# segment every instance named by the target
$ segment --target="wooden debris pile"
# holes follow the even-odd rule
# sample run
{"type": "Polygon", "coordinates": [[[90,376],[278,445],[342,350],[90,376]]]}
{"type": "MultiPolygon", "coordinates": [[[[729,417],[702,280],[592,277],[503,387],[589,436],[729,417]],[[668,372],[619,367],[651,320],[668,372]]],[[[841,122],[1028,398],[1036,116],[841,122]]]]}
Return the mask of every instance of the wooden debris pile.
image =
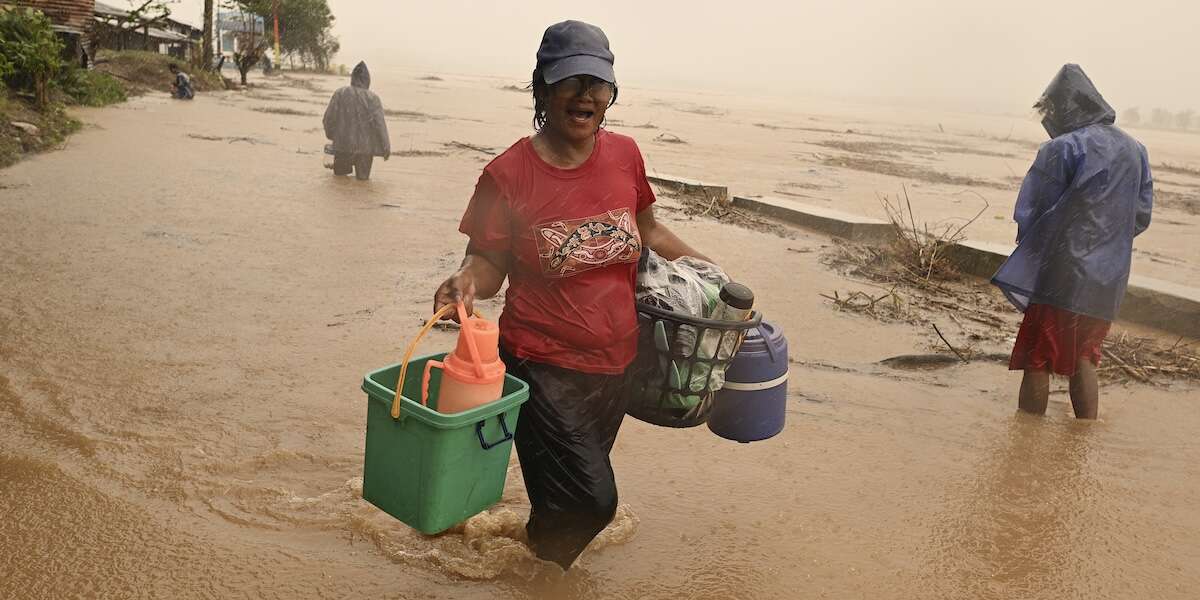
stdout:
{"type": "Polygon", "coordinates": [[[1098,373],[1105,380],[1132,381],[1151,383],[1165,379],[1200,380],[1200,354],[1195,347],[1195,343],[1184,343],[1182,338],[1170,346],[1164,346],[1151,338],[1133,336],[1125,332],[1111,334],[1105,341],[1102,349],[1103,357],[1098,373]]]}
{"type": "Polygon", "coordinates": [[[835,290],[832,296],[827,294],[820,295],[833,302],[837,310],[865,314],[882,321],[913,322],[916,317],[907,307],[907,302],[892,290],[878,295],[873,295],[860,291],[854,291],[843,294],[835,290]]]}

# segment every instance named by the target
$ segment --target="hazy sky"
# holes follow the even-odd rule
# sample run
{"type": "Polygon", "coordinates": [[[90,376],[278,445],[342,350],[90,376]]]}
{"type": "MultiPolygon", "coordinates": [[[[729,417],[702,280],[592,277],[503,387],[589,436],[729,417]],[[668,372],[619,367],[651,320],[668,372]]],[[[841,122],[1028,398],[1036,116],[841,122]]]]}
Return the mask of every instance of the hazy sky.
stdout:
{"type": "MultiPolygon", "coordinates": [[[[606,2],[568,3],[552,0],[493,2],[461,0],[328,0],[337,18],[335,30],[344,48],[337,61],[352,64],[363,58],[377,68],[396,67],[528,79],[541,33],[548,24],[572,17],[601,26],[611,40],[619,81],[632,85],[782,95],[796,93],[907,100],[935,100],[968,108],[1017,112],[1026,110],[1063,62],[1080,62],[1114,107],[1200,108],[1200,2],[1189,0],[1092,1],[1072,0],[824,0],[610,0],[606,2]]],[[[177,14],[199,21],[201,0],[180,0],[177,14]]]]}

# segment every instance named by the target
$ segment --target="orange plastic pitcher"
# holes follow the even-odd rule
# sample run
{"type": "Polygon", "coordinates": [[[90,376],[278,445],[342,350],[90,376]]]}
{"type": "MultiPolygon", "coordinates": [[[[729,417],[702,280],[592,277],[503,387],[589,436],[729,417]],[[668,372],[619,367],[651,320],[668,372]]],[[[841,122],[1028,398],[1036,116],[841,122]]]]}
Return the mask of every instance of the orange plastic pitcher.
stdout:
{"type": "Polygon", "coordinates": [[[460,303],[457,308],[462,326],[455,350],[442,361],[429,360],[425,366],[422,387],[422,404],[428,406],[429,386],[433,368],[441,368],[443,372],[435,410],[446,415],[465,411],[501,398],[506,369],[499,357],[498,345],[499,335],[498,325],[478,317],[468,317],[464,306],[460,303]]]}

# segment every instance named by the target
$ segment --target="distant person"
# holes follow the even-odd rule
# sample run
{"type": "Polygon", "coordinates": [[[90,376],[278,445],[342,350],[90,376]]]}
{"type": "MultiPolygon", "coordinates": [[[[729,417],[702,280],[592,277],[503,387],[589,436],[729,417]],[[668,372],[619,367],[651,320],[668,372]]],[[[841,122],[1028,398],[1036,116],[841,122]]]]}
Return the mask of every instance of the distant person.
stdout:
{"type": "Polygon", "coordinates": [[[331,140],[334,152],[334,174],[340,176],[348,175],[353,171],[358,180],[369,179],[374,156],[380,156],[387,160],[390,156],[390,140],[381,101],[375,93],[369,90],[370,75],[365,62],[361,62],[352,70],[351,85],[340,88],[333,95],[329,103],[323,120],[326,137],[331,140]]]}
{"type": "Polygon", "coordinates": [[[1078,65],[1068,63],[1059,71],[1035,106],[1051,139],[1042,145],[1020,189],[1014,214],[1018,246],[991,280],[1024,315],[1010,361],[1010,370],[1025,370],[1019,393],[1019,409],[1038,415],[1046,413],[1050,372],[1070,377],[1070,398],[1076,418],[1095,419],[1098,413],[1098,383],[1096,371],[1110,323],[1116,318],[1130,275],[1133,238],[1149,228],[1153,198],[1152,180],[1146,148],[1115,125],[1115,113],[1078,65]]]}
{"type": "Polygon", "coordinates": [[[617,486],[609,456],[625,414],[623,375],[637,353],[638,321],[635,302],[636,267],[644,246],[671,260],[684,256],[704,258],[654,218],[655,195],[647,179],[643,158],[634,139],[603,129],[607,109],[615,103],[618,91],[608,39],[600,28],[576,20],[548,26],[538,49],[532,79],[534,135],[522,138],[484,167],[458,229],[469,238],[462,266],[435,292],[434,309],[462,300],[470,313],[475,300],[493,297],[508,279],[506,302],[500,320],[501,356],[509,372],[529,384],[529,399],[522,407],[514,439],[531,508],[526,530],[531,548],[537,556],[567,569],[614,517],[617,506],[617,486]]]}
{"type": "Polygon", "coordinates": [[[177,65],[171,64],[168,69],[176,77],[172,83],[172,97],[176,99],[190,100],[194,98],[194,92],[189,75],[181,71],[177,65]]]}

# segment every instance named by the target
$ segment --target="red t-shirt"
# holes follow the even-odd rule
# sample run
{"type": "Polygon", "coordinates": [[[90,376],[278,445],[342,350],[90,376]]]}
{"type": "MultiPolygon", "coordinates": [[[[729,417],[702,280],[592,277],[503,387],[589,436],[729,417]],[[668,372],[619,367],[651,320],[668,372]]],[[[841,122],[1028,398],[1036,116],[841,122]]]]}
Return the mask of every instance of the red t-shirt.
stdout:
{"type": "Polygon", "coordinates": [[[636,142],[630,137],[599,130],[591,157],[576,169],[560,169],[545,162],[536,153],[529,138],[523,138],[493,160],[482,173],[459,228],[477,248],[488,251],[505,251],[511,255],[505,308],[500,319],[501,341],[506,349],[518,357],[563,368],[598,374],[621,374],[636,356],[637,320],[635,308],[636,266],[642,247],[635,216],[655,201],[636,142]]]}

